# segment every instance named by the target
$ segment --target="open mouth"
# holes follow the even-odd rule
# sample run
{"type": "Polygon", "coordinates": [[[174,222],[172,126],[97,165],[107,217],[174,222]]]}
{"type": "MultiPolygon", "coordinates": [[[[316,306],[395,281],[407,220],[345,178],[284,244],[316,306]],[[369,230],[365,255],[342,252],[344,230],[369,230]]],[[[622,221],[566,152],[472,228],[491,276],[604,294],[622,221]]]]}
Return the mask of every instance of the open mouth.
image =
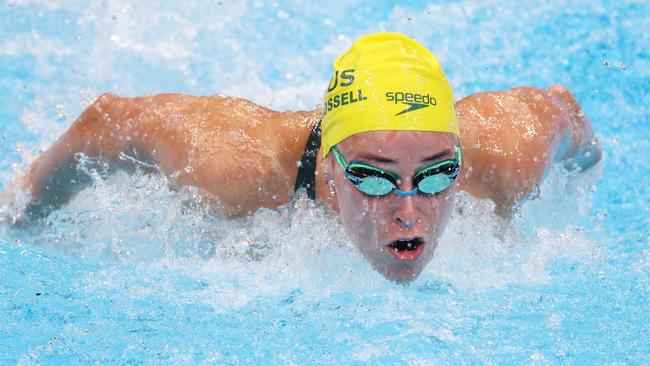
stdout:
{"type": "Polygon", "coordinates": [[[420,256],[424,250],[425,244],[423,239],[419,237],[408,239],[399,239],[392,242],[388,245],[388,249],[391,254],[397,259],[401,261],[407,262],[411,262],[417,260],[420,256]]]}

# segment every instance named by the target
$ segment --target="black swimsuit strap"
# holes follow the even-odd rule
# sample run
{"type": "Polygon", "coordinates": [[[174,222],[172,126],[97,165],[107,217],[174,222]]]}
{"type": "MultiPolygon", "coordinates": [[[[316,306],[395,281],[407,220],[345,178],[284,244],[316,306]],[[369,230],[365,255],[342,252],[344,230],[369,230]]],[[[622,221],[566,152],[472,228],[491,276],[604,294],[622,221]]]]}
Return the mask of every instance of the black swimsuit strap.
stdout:
{"type": "Polygon", "coordinates": [[[298,170],[296,182],[294,191],[296,191],[301,188],[305,188],[309,198],[315,199],[315,180],[316,164],[318,152],[321,145],[321,121],[319,121],[313,129],[310,134],[303,153],[298,170]]]}

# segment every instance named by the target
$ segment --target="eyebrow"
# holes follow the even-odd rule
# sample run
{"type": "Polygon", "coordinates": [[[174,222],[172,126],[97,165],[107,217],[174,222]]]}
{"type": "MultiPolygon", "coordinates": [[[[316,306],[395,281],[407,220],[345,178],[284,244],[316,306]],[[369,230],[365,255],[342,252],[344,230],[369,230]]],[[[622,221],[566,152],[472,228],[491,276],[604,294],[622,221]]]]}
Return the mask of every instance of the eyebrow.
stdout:
{"type": "MultiPolygon", "coordinates": [[[[381,163],[398,163],[398,161],[393,159],[377,155],[370,153],[363,153],[357,157],[359,160],[376,162],[381,163]]],[[[439,159],[446,156],[451,155],[451,150],[446,149],[439,152],[429,156],[425,158],[420,161],[421,163],[438,160],[439,159]]]]}
{"type": "Polygon", "coordinates": [[[382,163],[397,163],[397,161],[396,160],[380,156],[370,153],[363,153],[357,158],[367,161],[372,161],[382,163]]]}
{"type": "Polygon", "coordinates": [[[450,155],[451,155],[451,150],[447,149],[443,150],[443,151],[436,153],[421,160],[421,163],[437,160],[438,160],[443,157],[450,155]]]}

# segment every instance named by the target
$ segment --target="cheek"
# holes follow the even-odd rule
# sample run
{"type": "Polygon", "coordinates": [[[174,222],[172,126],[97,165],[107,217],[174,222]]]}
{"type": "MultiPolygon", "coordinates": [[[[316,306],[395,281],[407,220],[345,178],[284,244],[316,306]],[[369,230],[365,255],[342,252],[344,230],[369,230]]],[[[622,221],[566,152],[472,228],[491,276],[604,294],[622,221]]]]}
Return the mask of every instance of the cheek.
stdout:
{"type": "Polygon", "coordinates": [[[385,218],[388,216],[381,204],[378,204],[378,200],[364,195],[355,189],[354,186],[346,181],[340,182],[336,180],[336,197],[339,209],[339,213],[345,228],[354,238],[358,242],[368,246],[375,241],[379,232],[379,228],[386,226],[385,218]]]}
{"type": "Polygon", "coordinates": [[[431,219],[430,225],[432,226],[431,231],[438,239],[442,234],[449,220],[454,204],[455,190],[452,186],[452,188],[439,195],[432,198],[429,206],[430,212],[429,216],[431,219]]]}

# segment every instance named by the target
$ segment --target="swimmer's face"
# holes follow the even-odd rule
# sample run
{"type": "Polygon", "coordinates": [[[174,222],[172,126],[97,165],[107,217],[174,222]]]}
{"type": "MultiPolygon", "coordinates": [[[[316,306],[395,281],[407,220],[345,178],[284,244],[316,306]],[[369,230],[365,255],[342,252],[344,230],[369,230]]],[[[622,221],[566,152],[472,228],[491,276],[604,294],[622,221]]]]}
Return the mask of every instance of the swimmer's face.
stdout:
{"type": "MultiPolygon", "coordinates": [[[[408,282],[416,278],[433,256],[438,240],[448,221],[451,212],[456,183],[449,188],[435,195],[398,196],[393,193],[381,197],[368,196],[359,191],[346,177],[344,172],[330,153],[325,166],[326,176],[332,181],[331,186],[344,226],[363,255],[377,271],[396,282],[408,282]]],[[[342,156],[348,161],[357,160],[395,173],[400,179],[398,188],[408,192],[414,188],[412,177],[421,168],[455,156],[457,140],[453,134],[421,131],[374,131],[353,135],[337,145],[342,156]]]]}

